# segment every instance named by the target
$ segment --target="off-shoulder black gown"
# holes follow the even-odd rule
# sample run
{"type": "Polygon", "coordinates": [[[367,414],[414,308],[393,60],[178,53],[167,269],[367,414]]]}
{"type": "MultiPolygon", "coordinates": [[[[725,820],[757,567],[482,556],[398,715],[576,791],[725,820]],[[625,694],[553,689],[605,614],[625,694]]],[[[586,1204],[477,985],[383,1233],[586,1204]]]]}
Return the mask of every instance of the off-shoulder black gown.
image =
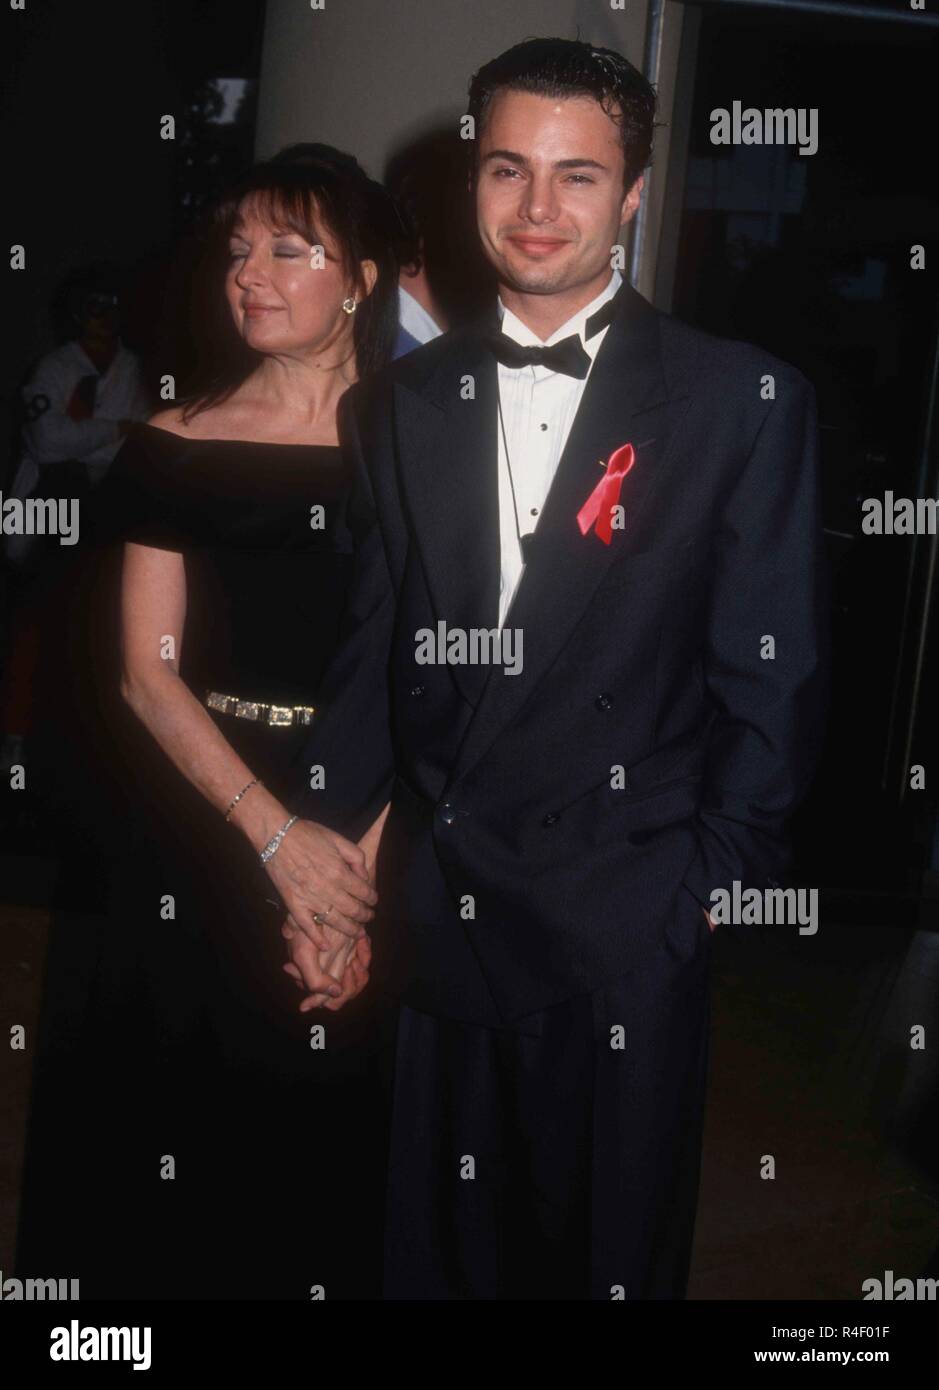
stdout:
{"type": "MultiPolygon", "coordinates": [[[[285,956],[275,892],[249,843],[193,790],[143,729],[114,709],[105,734],[120,785],[110,826],[111,909],[106,918],[54,923],[22,1207],[18,1269],[25,1274],[82,1278],[82,1296],[205,1298],[308,1297],[320,1285],[326,1297],[377,1297],[385,1118],[379,1076],[381,1027],[367,992],[341,1013],[298,1014],[299,992],[282,970],[285,956]]],[[[144,425],[128,436],[98,501],[98,539],[131,541],[183,553],[188,603],[179,662],[181,677],[202,701],[209,690],[281,706],[315,705],[317,685],[335,647],[351,563],[351,544],[342,520],[347,473],[338,447],[190,440],[144,425]]],[[[294,764],[308,729],[265,725],[209,711],[256,777],[287,802],[301,772],[294,764]]]]}

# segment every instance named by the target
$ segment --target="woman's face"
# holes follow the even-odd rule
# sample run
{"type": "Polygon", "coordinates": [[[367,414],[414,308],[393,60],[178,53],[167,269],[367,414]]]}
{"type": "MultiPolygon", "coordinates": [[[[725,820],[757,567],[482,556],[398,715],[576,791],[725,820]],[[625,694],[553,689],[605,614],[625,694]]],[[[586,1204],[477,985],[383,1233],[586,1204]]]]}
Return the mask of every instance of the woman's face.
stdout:
{"type": "Polygon", "coordinates": [[[335,239],[324,230],[322,247],[311,247],[303,236],[285,227],[278,227],[262,216],[251,198],[242,203],[229,240],[229,263],[226,278],[226,294],[238,333],[251,348],[266,354],[308,355],[334,340],[344,344],[353,320],[341,308],[348,295],[359,298],[340,260],[335,239]]]}

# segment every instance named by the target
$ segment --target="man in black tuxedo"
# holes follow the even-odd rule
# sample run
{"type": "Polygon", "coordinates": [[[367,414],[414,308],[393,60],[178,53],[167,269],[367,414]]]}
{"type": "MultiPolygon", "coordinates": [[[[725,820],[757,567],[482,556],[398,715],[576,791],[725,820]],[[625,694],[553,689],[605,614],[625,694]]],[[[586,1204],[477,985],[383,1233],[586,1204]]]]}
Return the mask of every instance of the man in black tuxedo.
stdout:
{"type": "MultiPolygon", "coordinates": [[[[678,1298],[685,1290],[697,1192],[707,1046],[712,891],[732,886],[774,887],[785,857],[785,821],[807,787],[819,743],[826,680],[813,390],[796,370],[749,346],[710,337],[653,310],[610,266],[620,227],[636,213],[650,149],[655,98],[645,79],[618,54],[563,40],[531,40],[485,66],[471,84],[479,235],[499,280],[499,314],[434,341],[347,393],[343,429],[358,475],[349,513],[358,556],[344,643],[328,676],[304,762],[314,770],[302,810],[310,819],[282,867],[280,886],[298,928],[290,943],[296,977],[310,980],[311,926],[356,933],[371,903],[351,841],[376,858],[372,974],[398,1000],[384,1289],[388,1298],[678,1298]]],[[[325,1007],[340,1008],[363,982],[360,942],[331,964],[345,991],[325,1007]]]]}

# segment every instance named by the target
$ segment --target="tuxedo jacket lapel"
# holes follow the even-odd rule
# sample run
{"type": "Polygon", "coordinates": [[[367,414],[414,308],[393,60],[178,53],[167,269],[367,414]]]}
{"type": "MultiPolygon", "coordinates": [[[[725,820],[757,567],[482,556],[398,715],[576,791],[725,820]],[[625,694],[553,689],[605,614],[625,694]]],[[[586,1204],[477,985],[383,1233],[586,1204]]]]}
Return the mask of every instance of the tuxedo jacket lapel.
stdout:
{"type": "Polygon", "coordinates": [[[505,624],[522,632],[523,665],[520,673],[508,676],[500,666],[492,668],[452,773],[456,780],[480,758],[542,680],[569,639],[610,564],[622,560],[626,565],[638,522],[653,493],[671,435],[689,400],[686,396],[669,397],[656,312],[626,284],[617,316],[612,322],[595,361],[537,527],[531,553],[505,624]],[[595,487],[612,452],[629,441],[637,452],[634,465],[623,481],[619,499],[624,511],[624,528],[615,530],[608,546],[591,531],[582,536],[576,515],[595,487]]]}
{"type": "MultiPolygon", "coordinates": [[[[483,336],[499,322],[493,312],[466,331],[457,334],[451,351],[419,391],[400,384],[395,387],[396,432],[402,463],[402,484],[436,615],[450,629],[494,628],[498,623],[499,589],[501,563],[498,500],[497,367],[483,336]]],[[[485,666],[456,665],[449,668],[463,695],[476,704],[491,670],[485,666]]]]}

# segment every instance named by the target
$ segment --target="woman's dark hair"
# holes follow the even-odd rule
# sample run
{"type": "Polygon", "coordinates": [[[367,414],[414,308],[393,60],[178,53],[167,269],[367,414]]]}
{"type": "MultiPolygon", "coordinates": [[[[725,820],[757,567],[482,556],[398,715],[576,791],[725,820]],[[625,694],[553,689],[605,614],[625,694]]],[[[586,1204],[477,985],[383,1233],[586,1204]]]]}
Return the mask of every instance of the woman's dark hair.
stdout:
{"type": "Polygon", "coordinates": [[[566,98],[583,95],[592,96],[620,127],[625,164],[624,185],[628,190],[651,161],[656,94],[644,75],[619,53],[583,42],[556,38],[536,38],[519,43],[482,67],[470,81],[468,110],[474,121],[473,174],[477,171],[479,142],[490,103],[499,90],[519,91],[552,98],[566,98]]]}
{"type": "Polygon", "coordinates": [[[211,321],[209,338],[196,365],[190,389],[183,398],[184,419],[226,400],[257,366],[259,354],[248,347],[236,332],[220,293],[228,239],[246,198],[274,225],[294,230],[312,245],[322,245],[324,229],[336,242],[345,268],[361,292],[352,327],[357,374],[361,379],[391,361],[398,324],[398,247],[402,233],[395,204],[381,185],[369,178],[352,156],[323,144],[301,144],[285,149],[272,159],[254,166],[218,199],[210,212],[203,258],[210,268],[208,291],[211,301],[203,306],[198,318],[211,321]],[[359,267],[362,260],[374,260],[378,273],[372,292],[365,296],[359,267]]]}

